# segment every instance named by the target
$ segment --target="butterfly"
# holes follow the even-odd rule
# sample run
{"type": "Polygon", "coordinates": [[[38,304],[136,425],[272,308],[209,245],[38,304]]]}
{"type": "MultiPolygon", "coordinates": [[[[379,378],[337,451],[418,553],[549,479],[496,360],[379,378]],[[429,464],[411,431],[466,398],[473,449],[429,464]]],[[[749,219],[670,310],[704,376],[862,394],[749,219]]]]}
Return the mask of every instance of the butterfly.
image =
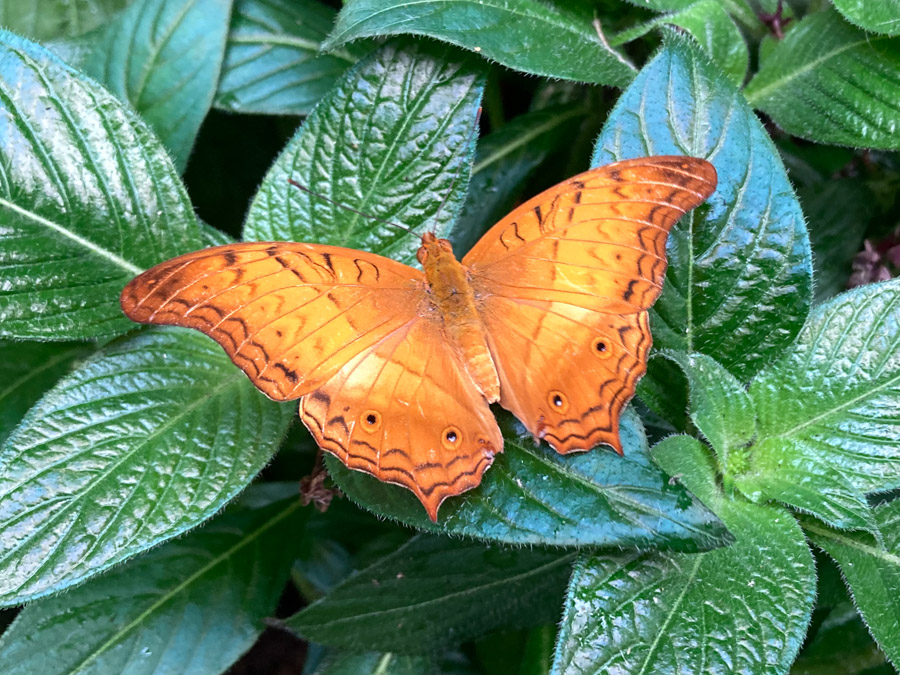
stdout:
{"type": "Polygon", "coordinates": [[[159,264],[130,281],[121,294],[122,311],[135,322],[191,327],[215,339],[261,391],[276,401],[299,399],[299,416],[322,449],[337,456],[346,466],[412,490],[435,522],[442,501],[479,485],[483,474],[503,448],[503,438],[489,406],[496,402],[513,413],[536,438],[546,441],[560,454],[586,450],[605,443],[622,455],[618,426],[620,414],[645,371],[651,340],[648,310],[661,292],[667,264],[665,250],[668,233],[681,216],[704,201],[717,186],[716,170],[706,160],[679,156],[661,156],[617,162],[576,175],[522,204],[490,229],[459,262],[447,240],[425,233],[417,254],[422,270],[367,252],[319,244],[280,242],[237,243],[201,250],[159,264]]]}

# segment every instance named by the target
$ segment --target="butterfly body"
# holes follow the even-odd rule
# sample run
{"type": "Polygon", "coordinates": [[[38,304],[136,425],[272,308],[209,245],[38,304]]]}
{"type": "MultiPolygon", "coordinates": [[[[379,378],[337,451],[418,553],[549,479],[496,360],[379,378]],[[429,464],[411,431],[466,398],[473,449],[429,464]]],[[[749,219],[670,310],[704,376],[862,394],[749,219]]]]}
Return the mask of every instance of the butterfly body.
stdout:
{"type": "Polygon", "coordinates": [[[133,279],[122,292],[122,310],[135,321],[193,327],[214,338],[262,392],[277,400],[300,399],[300,416],[318,444],[348,466],[414,491],[433,521],[443,500],[477,486],[504,442],[488,404],[498,400],[536,437],[563,454],[606,444],[622,454],[617,421],[645,370],[651,341],[648,309],[660,293],[666,269],[665,246],[668,233],[679,217],[711,195],[716,185],[715,169],[707,161],[686,157],[652,157],[615,163],[574,177],[525,202],[492,228],[459,262],[447,241],[425,233],[418,255],[423,271],[371,253],[330,246],[287,242],[239,243],[195,252],[162,263],[133,279]]]}

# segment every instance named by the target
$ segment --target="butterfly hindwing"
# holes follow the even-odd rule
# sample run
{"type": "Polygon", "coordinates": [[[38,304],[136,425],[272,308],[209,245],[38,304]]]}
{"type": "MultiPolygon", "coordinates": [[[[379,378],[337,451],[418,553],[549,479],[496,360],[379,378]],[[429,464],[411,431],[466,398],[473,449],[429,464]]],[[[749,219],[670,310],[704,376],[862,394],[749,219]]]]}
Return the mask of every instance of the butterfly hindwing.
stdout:
{"type": "Polygon", "coordinates": [[[586,450],[602,441],[621,451],[618,433],[618,415],[634,393],[637,380],[644,372],[651,341],[647,311],[660,293],[666,270],[665,246],[668,233],[681,216],[704,201],[716,187],[716,171],[707,161],[686,157],[653,157],[610,164],[569,179],[517,208],[492,228],[464,258],[501,380],[501,404],[513,412],[535,436],[544,438],[559,452],[586,450]]]}
{"type": "Polygon", "coordinates": [[[503,450],[502,436],[488,404],[471,382],[456,351],[444,343],[440,321],[428,316],[424,316],[399,329],[372,348],[354,358],[326,383],[301,399],[300,415],[320,446],[338,457],[348,467],[369,473],[384,481],[403,485],[417,495],[433,521],[443,500],[477,486],[496,453],[503,450]]]}

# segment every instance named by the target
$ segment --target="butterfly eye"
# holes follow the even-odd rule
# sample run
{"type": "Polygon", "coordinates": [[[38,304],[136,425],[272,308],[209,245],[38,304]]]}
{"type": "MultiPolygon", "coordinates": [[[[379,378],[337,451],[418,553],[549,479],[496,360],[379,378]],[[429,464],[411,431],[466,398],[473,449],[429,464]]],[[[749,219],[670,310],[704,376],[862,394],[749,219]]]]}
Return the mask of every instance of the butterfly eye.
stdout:
{"type": "Polygon", "coordinates": [[[569,405],[568,398],[562,392],[554,390],[548,394],[548,401],[552,410],[561,413],[565,413],[568,409],[569,405]]]}
{"type": "Polygon", "coordinates": [[[378,411],[372,410],[365,410],[360,416],[360,421],[363,429],[368,432],[374,432],[381,428],[382,420],[382,416],[378,411]]]}
{"type": "Polygon", "coordinates": [[[601,359],[607,359],[612,355],[612,351],[610,345],[603,337],[597,338],[592,342],[591,350],[594,355],[601,359]]]}
{"type": "Polygon", "coordinates": [[[442,432],[441,441],[443,446],[448,449],[454,449],[458,446],[462,439],[462,432],[456,427],[452,425],[445,428],[442,432]]]}

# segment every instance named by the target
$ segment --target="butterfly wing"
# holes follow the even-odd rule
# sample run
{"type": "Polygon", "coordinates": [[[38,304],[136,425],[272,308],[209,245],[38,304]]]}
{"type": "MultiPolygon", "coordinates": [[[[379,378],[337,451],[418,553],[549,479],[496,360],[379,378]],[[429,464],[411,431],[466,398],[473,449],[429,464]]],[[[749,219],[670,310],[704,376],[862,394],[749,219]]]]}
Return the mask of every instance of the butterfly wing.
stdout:
{"type": "Polygon", "coordinates": [[[660,294],[666,268],[665,247],[668,233],[681,216],[704,201],[716,187],[716,170],[705,160],[686,157],[653,157],[613,163],[587,172],[562,183],[523,204],[492,228],[464,258],[501,382],[501,404],[515,414],[537,438],[545,438],[559,453],[586,450],[605,442],[621,453],[618,426],[620,412],[634,393],[637,380],[644,374],[651,340],[647,310],[660,294]]]}
{"type": "Polygon", "coordinates": [[[442,501],[478,485],[494,454],[503,450],[503,439],[488,405],[468,375],[456,351],[444,345],[441,322],[426,299],[423,272],[369,253],[334,247],[293,243],[241,243],[202,250],[162,263],[129,282],[120,297],[124,312],[136,322],[194,327],[215,339],[261,391],[278,401],[301,397],[300,416],[319,444],[350,467],[408,488],[418,496],[433,520],[442,501]]]}
{"type": "Polygon", "coordinates": [[[324,385],[301,399],[300,415],[320,446],[340,458],[348,467],[369,473],[384,481],[399,484],[413,491],[425,507],[431,519],[436,520],[438,509],[443,500],[477,486],[496,453],[503,450],[503,439],[489,406],[468,375],[456,351],[446,347],[439,319],[425,316],[392,333],[373,348],[355,357],[324,385]]]}
{"type": "Polygon", "coordinates": [[[260,390],[275,400],[293,400],[321,385],[356,355],[366,350],[416,317],[423,296],[424,278],[422,272],[387,258],[359,251],[320,245],[260,242],[225,245],[183,255],[156,266],[132,280],[123,290],[120,301],[125,314],[136,322],[182,326],[200,330],[217,341],[260,390]]]}

